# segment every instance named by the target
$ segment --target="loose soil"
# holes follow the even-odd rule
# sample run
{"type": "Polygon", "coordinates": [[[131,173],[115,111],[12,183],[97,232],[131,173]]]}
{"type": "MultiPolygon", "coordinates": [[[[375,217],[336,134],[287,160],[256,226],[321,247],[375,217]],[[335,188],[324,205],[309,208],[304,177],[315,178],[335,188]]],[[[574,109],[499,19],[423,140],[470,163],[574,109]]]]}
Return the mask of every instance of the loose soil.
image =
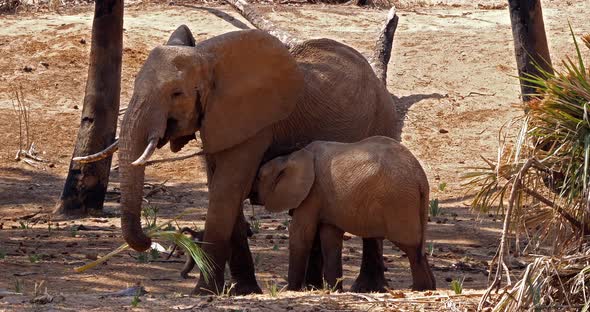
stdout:
{"type": "MultiPolygon", "coordinates": [[[[502,216],[469,211],[470,195],[461,184],[461,175],[472,167],[482,165],[480,155],[492,159],[496,158],[498,130],[521,112],[508,9],[495,1],[448,1],[436,6],[427,1],[404,1],[399,10],[400,20],[388,73],[388,87],[401,111],[406,112],[403,142],[421,161],[429,177],[432,198],[439,198],[443,213],[429,221],[427,247],[439,290],[432,292],[413,292],[408,289],[411,279],[407,258],[389,242],[385,242],[384,254],[391,293],[379,295],[329,294],[325,291],[270,293],[271,285],[276,284],[279,290],[286,284],[288,235],[286,214],[268,214],[262,207],[245,205],[247,217],[255,216],[259,230],[250,240],[259,282],[266,295],[238,297],[217,296],[206,298],[188,297],[197,279],[182,280],[179,275],[183,257],[140,263],[136,252],[127,251],[94,269],[78,274],[73,269],[111,251],[122,243],[118,213],[118,171],[113,169],[105,209],[107,216],[77,220],[55,220],[50,214],[61,191],[76,137],[87,72],[93,7],[85,5],[53,12],[45,10],[0,16],[0,237],[0,310],[175,310],[322,311],[474,310],[481,291],[486,288],[488,263],[497,249],[502,216]],[[22,89],[24,101],[30,108],[30,137],[45,162],[35,166],[13,159],[19,145],[19,122],[13,107],[16,89],[22,89]],[[134,309],[130,297],[100,297],[140,283],[148,292],[134,309]],[[53,304],[29,304],[41,282],[38,293],[46,291],[55,298],[53,304]],[[452,279],[463,280],[464,297],[448,297],[452,279]],[[25,295],[3,295],[3,291],[15,291],[18,283],[25,295]]],[[[132,93],[134,77],[152,48],[165,42],[169,34],[180,24],[188,24],[198,41],[230,31],[251,26],[227,6],[216,4],[135,2],[126,6],[121,106],[126,106],[132,93]]],[[[368,55],[387,11],[349,6],[283,4],[279,5],[260,5],[260,9],[281,28],[301,38],[332,38],[343,42],[368,55]]],[[[150,206],[159,208],[160,223],[186,212],[177,223],[181,226],[203,227],[208,200],[206,177],[202,160],[191,159],[148,167],[146,192],[150,206]]],[[[574,53],[568,20],[578,35],[590,32],[590,26],[585,20],[589,7],[588,1],[544,1],[544,15],[553,62],[574,53]]],[[[344,288],[349,288],[358,273],[362,248],[360,238],[347,234],[344,252],[344,288]]],[[[525,257],[512,263],[514,275],[518,274],[525,257]]],[[[199,142],[192,142],[182,153],[198,149],[199,142]]],[[[172,153],[164,148],[155,157],[172,157],[172,153]]]]}

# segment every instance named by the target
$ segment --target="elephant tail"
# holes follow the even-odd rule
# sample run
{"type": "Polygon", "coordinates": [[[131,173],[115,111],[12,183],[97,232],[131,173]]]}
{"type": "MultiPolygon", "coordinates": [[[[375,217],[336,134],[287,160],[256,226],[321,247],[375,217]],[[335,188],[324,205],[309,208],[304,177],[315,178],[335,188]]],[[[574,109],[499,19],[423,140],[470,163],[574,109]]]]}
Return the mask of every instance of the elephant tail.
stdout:
{"type": "Polygon", "coordinates": [[[429,196],[429,186],[427,181],[423,186],[420,187],[420,214],[422,230],[422,234],[420,246],[420,250],[424,250],[426,234],[426,229],[428,222],[429,207],[430,203],[429,196]]]}
{"type": "Polygon", "coordinates": [[[384,85],[386,85],[387,71],[388,65],[391,55],[394,36],[398,23],[399,18],[396,14],[396,10],[395,6],[392,6],[388,13],[385,23],[383,25],[378,38],[375,44],[374,54],[370,63],[376,75],[384,85]]]}
{"type": "Polygon", "coordinates": [[[299,43],[300,41],[296,38],[287,32],[280,30],[269,20],[264,18],[260,13],[256,11],[254,7],[245,0],[224,0],[226,2],[245,18],[251,24],[258,29],[262,30],[278,38],[286,47],[290,49],[299,43]]]}

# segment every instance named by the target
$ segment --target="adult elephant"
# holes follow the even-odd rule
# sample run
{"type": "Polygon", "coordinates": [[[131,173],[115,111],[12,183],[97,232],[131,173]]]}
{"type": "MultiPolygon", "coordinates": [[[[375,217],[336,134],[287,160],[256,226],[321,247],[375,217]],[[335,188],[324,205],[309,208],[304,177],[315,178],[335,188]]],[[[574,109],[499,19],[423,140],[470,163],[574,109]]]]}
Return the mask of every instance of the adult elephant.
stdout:
{"type": "MultiPolygon", "coordinates": [[[[401,130],[391,96],[364,57],[354,49],[332,40],[322,39],[304,41],[289,49],[276,38],[261,30],[246,30],[227,33],[196,44],[191,32],[184,24],[174,32],[166,45],[154,49],[137,75],[133,94],[120,129],[121,222],[124,239],[134,250],[143,251],[150,247],[151,240],[143,233],[140,220],[145,163],[155,149],[169,142],[172,151],[177,152],[200,131],[208,168],[209,200],[204,239],[208,243],[202,246],[214,263],[213,277],[206,283],[202,274],[194,293],[218,292],[223,288],[225,263],[229,261],[236,294],[261,293],[254,274],[254,268],[246,236],[246,222],[241,209],[243,200],[247,197],[259,166],[267,160],[293,151],[315,140],[354,142],[373,135],[381,135],[399,139],[401,130]]],[[[366,238],[363,242],[363,265],[355,286],[356,290],[381,290],[386,284],[383,274],[381,241],[366,238]]]]}

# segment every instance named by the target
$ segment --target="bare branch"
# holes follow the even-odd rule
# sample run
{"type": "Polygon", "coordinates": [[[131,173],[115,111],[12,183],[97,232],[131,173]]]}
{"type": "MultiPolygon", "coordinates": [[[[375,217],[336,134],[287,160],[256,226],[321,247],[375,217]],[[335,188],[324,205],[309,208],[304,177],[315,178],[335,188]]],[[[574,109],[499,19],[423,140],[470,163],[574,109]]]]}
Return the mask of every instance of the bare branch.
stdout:
{"type": "Polygon", "coordinates": [[[396,29],[398,24],[399,18],[396,14],[396,10],[395,6],[392,6],[388,13],[387,18],[381,29],[380,33],[375,45],[374,55],[370,63],[375,73],[384,85],[386,85],[388,63],[389,63],[392,50],[392,46],[396,29]]]}
{"type": "Polygon", "coordinates": [[[286,46],[290,49],[299,43],[300,41],[292,35],[287,32],[278,29],[276,25],[264,17],[260,14],[245,0],[224,0],[231,6],[239,13],[249,22],[258,29],[263,30],[276,37],[286,46]]]}
{"type": "Polygon", "coordinates": [[[118,149],[119,140],[117,138],[112,144],[105,149],[97,153],[91,155],[75,157],[71,160],[85,164],[83,163],[90,163],[99,161],[108,157],[114,154],[118,149]]]}

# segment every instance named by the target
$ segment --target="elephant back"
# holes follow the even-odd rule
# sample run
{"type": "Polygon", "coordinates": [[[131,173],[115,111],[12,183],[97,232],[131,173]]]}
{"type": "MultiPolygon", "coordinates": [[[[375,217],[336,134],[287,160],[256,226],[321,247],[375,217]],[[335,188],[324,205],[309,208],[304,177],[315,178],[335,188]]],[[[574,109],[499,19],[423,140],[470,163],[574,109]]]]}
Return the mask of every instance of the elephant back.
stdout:
{"type": "Polygon", "coordinates": [[[275,144],[267,154],[268,159],[283,154],[289,153],[317,140],[343,142],[356,142],[368,137],[376,135],[386,136],[399,140],[401,128],[391,95],[376,76],[367,60],[356,50],[346,45],[330,39],[316,39],[303,42],[290,50],[303,74],[304,80],[304,93],[290,116],[274,125],[275,144]]]}

